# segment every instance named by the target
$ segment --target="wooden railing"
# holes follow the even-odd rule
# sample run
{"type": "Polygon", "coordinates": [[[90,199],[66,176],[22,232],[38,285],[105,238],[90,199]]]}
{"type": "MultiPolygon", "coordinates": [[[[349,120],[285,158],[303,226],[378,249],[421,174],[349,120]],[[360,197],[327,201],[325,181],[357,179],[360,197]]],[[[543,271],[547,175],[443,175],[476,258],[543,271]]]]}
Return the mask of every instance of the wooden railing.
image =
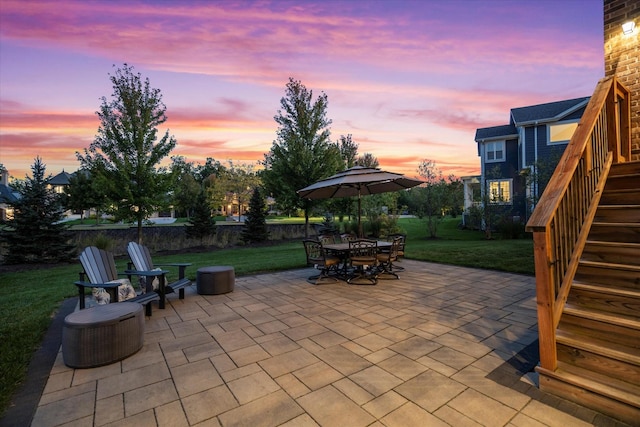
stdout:
{"type": "Polygon", "coordinates": [[[608,77],[599,82],[586,108],[581,120],[554,173],[527,224],[527,231],[533,232],[541,367],[553,371],[557,366],[555,331],[559,322],[578,264],[583,249],[612,163],[617,163],[630,159],[631,152],[630,135],[630,93],[613,77],[608,77]]]}

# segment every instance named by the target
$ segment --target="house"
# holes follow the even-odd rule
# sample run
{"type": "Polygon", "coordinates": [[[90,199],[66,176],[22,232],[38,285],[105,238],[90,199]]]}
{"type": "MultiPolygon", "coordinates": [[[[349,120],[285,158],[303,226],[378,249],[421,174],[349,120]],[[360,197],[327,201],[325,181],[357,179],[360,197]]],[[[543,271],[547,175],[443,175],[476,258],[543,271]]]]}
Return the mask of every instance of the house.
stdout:
{"type": "Polygon", "coordinates": [[[0,221],[5,221],[11,218],[13,214],[13,210],[11,204],[17,200],[20,194],[8,186],[9,172],[0,164],[0,221]]]}
{"type": "MultiPolygon", "coordinates": [[[[467,177],[463,180],[465,191],[465,213],[472,206],[483,201],[499,205],[506,216],[525,223],[578,125],[590,97],[571,99],[511,109],[509,124],[476,129],[475,139],[481,166],[481,175],[477,177],[467,177]]],[[[469,220],[468,214],[464,220],[469,220]]]]}
{"type": "Polygon", "coordinates": [[[63,170],[60,173],[54,176],[47,181],[48,186],[54,190],[58,194],[62,194],[65,192],[65,188],[70,184],[70,180],[73,176],[73,174],[68,173],[63,170]]]}

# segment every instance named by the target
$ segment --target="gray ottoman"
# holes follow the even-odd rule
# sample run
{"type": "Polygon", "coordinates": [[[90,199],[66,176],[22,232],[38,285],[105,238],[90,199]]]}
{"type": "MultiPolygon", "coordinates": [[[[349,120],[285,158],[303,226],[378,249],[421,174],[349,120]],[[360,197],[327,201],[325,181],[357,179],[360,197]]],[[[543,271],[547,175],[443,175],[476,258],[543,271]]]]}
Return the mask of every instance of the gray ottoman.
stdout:
{"type": "Polygon", "coordinates": [[[143,346],[144,326],[143,305],[133,302],[120,302],[102,305],[68,314],[64,320],[62,339],[63,360],[66,365],[73,368],[88,368],[101,366],[119,361],[137,352],[143,346]]]}
{"type": "Polygon", "coordinates": [[[210,267],[204,267],[197,270],[197,293],[203,295],[214,295],[232,292],[234,288],[235,278],[234,268],[231,266],[212,266],[210,267]]]}

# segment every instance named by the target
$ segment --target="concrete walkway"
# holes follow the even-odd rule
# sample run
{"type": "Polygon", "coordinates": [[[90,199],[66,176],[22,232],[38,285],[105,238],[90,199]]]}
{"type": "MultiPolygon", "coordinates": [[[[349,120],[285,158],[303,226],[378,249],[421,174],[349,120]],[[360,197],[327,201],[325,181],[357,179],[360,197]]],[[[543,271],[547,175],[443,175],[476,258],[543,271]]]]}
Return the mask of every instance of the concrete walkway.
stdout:
{"type": "Polygon", "coordinates": [[[380,281],[376,286],[348,285],[344,282],[314,286],[304,280],[315,271],[310,269],[236,278],[235,291],[225,295],[199,296],[192,285],[183,301],[171,294],[166,310],[154,309],[152,317],[146,320],[145,345],[140,352],[118,363],[94,369],[70,369],[63,364],[61,352],[53,365],[31,426],[351,426],[543,426],[622,425],[601,414],[540,392],[536,386],[537,340],[534,283],[533,277],[404,260],[401,279],[380,281]]]}

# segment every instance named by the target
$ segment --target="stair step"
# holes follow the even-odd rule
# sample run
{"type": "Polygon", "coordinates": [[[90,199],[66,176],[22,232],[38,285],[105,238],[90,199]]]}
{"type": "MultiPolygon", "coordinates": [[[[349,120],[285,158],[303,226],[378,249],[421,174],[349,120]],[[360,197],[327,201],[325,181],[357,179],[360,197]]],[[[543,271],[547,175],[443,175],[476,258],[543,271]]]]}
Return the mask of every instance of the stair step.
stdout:
{"type": "Polygon", "coordinates": [[[601,197],[600,203],[609,205],[624,204],[637,204],[640,199],[640,190],[636,188],[635,189],[617,190],[605,190],[601,197]]]}
{"type": "Polygon", "coordinates": [[[640,266],[640,243],[609,242],[605,241],[588,240],[583,251],[581,259],[585,261],[593,261],[609,263],[626,264],[640,266]]]}
{"type": "Polygon", "coordinates": [[[614,342],[630,347],[638,347],[639,343],[638,332],[638,328],[631,328],[614,324],[601,322],[587,317],[575,316],[571,314],[565,313],[558,325],[558,329],[570,333],[586,337],[587,339],[591,337],[606,341],[616,340],[614,342]]]}
{"type": "Polygon", "coordinates": [[[632,316],[616,313],[610,313],[595,309],[585,307],[577,306],[567,303],[563,309],[563,313],[574,316],[588,319],[599,322],[603,322],[612,325],[619,326],[639,331],[640,333],[640,318],[637,316],[632,316]]]}
{"type": "Polygon", "coordinates": [[[636,222],[627,222],[623,223],[617,222],[598,222],[594,221],[592,225],[588,236],[588,240],[610,241],[614,242],[633,243],[640,243],[640,223],[636,222]]]}
{"type": "Polygon", "coordinates": [[[617,287],[632,288],[636,289],[640,288],[640,266],[623,264],[581,260],[576,271],[575,280],[579,282],[600,284],[611,287],[617,287]]]}
{"type": "Polygon", "coordinates": [[[634,205],[630,204],[610,205],[604,205],[600,204],[597,209],[594,219],[595,222],[640,223],[640,204],[634,205]]]}
{"type": "Polygon", "coordinates": [[[617,163],[612,165],[609,176],[629,175],[640,174],[640,161],[633,161],[631,162],[617,163]]]}
{"type": "Polygon", "coordinates": [[[624,289],[599,286],[577,282],[573,282],[572,286],[567,300],[568,304],[589,309],[598,310],[606,312],[620,314],[634,318],[635,317],[640,321],[638,317],[640,313],[640,290],[628,288],[624,289]]]}
{"type": "MultiPolygon", "coordinates": [[[[581,368],[569,365],[565,363],[559,362],[558,367],[555,371],[550,371],[540,367],[536,368],[536,371],[543,375],[577,387],[579,388],[613,400],[613,407],[617,401],[629,406],[626,407],[612,408],[604,407],[599,411],[606,413],[620,419],[637,423],[638,417],[640,415],[637,411],[640,406],[640,387],[634,385],[623,381],[612,379],[605,375],[600,375],[581,368]]],[[[564,395],[570,399],[572,397],[564,395]]]]}
{"type": "MultiPolygon", "coordinates": [[[[611,359],[620,361],[640,368],[640,348],[617,343],[611,341],[562,330],[558,328],[556,338],[558,344],[562,344],[573,348],[585,351],[611,359]]],[[[640,381],[640,374],[635,379],[636,382],[640,381]]]]}
{"type": "Polygon", "coordinates": [[[637,184],[640,174],[634,173],[617,173],[608,175],[608,177],[604,188],[604,192],[612,190],[637,189],[637,184]]]}

